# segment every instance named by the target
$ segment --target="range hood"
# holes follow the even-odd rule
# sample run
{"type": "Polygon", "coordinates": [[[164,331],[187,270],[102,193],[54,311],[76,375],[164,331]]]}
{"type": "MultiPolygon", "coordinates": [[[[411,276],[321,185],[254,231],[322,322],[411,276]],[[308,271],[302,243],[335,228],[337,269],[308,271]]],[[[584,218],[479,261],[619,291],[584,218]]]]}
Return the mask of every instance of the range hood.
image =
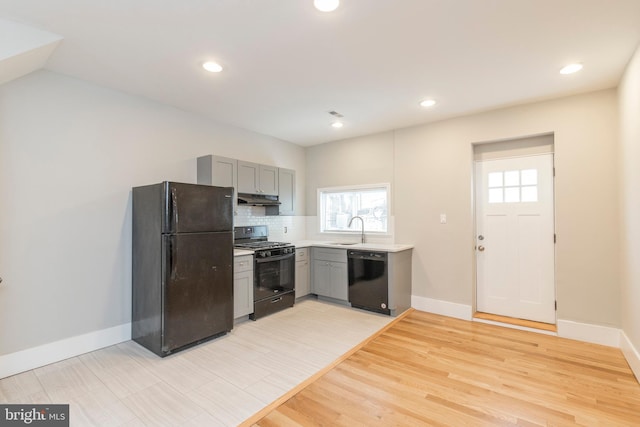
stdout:
{"type": "Polygon", "coordinates": [[[278,199],[278,196],[266,195],[249,194],[245,193],[238,193],[238,205],[253,206],[277,206],[281,204],[278,199]]]}

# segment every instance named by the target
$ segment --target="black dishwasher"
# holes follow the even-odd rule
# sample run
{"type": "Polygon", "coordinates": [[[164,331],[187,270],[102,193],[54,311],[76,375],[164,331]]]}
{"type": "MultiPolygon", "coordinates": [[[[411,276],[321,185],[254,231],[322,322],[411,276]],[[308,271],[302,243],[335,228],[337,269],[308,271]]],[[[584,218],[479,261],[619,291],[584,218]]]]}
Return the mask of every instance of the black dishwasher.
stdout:
{"type": "Polygon", "coordinates": [[[387,252],[348,251],[348,295],[351,306],[358,308],[380,313],[390,315],[390,310],[388,306],[388,275],[387,252]]]}

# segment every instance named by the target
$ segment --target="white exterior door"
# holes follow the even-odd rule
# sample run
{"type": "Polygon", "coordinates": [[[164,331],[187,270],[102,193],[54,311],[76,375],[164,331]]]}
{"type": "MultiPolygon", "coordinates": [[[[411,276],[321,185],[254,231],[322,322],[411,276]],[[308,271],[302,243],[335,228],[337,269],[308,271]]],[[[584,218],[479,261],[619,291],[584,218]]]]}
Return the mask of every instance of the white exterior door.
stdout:
{"type": "Polygon", "coordinates": [[[554,324],[556,320],[555,305],[554,248],[553,153],[524,157],[476,161],[476,219],[477,311],[554,324]]]}

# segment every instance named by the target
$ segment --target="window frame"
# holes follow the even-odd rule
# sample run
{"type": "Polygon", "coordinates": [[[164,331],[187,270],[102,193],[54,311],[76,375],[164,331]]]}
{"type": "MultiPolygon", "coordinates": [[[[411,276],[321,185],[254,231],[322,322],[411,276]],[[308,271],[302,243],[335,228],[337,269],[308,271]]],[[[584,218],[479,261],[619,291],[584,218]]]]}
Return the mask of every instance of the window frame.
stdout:
{"type": "Polygon", "coordinates": [[[391,187],[390,183],[379,183],[375,184],[367,184],[329,187],[317,188],[317,206],[318,228],[318,232],[323,235],[360,235],[362,231],[350,230],[324,230],[325,220],[325,214],[323,194],[330,193],[357,192],[365,190],[383,189],[386,193],[387,211],[387,215],[386,231],[369,230],[365,229],[365,233],[370,235],[385,236],[389,236],[392,234],[390,230],[391,226],[390,221],[392,216],[391,207],[391,187]]]}

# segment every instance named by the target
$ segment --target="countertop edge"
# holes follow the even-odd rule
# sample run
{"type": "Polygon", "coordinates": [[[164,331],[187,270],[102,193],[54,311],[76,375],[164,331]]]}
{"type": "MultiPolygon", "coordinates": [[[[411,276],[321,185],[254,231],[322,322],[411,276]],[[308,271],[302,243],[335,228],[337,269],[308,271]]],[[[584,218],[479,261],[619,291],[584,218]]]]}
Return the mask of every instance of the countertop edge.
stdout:
{"type": "Polygon", "coordinates": [[[302,241],[297,241],[291,242],[296,248],[311,247],[319,247],[337,249],[342,249],[349,250],[347,249],[360,250],[374,250],[386,252],[400,252],[413,249],[415,246],[408,244],[396,244],[374,243],[365,243],[363,244],[359,243],[347,245],[343,245],[322,241],[317,241],[306,240],[302,241]]]}
{"type": "MultiPolygon", "coordinates": [[[[358,243],[350,245],[343,245],[322,241],[302,240],[304,241],[298,241],[290,242],[297,248],[321,247],[323,248],[340,249],[367,250],[387,252],[391,253],[400,252],[408,250],[412,250],[415,246],[408,244],[396,244],[374,243],[366,243],[364,244],[358,243]]],[[[234,257],[253,255],[255,251],[240,249],[234,249],[234,257]]]]}

